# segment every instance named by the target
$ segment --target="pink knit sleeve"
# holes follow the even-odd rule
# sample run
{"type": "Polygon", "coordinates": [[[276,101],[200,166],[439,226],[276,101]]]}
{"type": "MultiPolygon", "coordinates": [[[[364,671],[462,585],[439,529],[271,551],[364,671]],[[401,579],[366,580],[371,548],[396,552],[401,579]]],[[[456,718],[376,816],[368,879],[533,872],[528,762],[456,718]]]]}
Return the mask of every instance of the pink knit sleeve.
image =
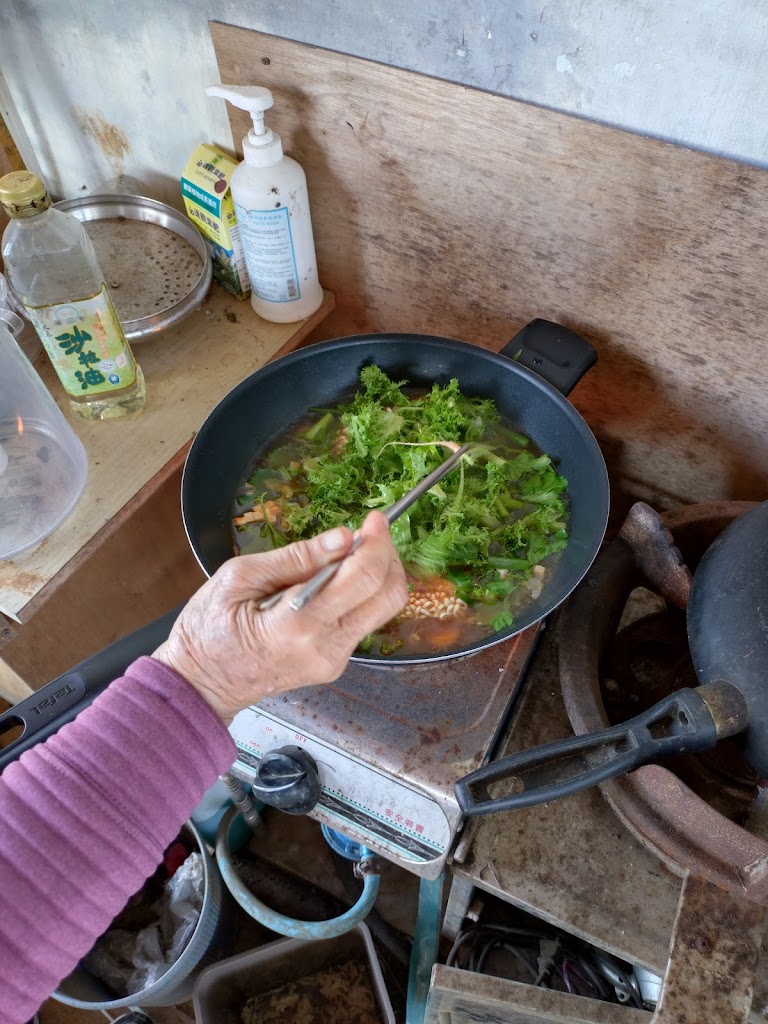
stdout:
{"type": "Polygon", "coordinates": [[[7,766],[0,780],[0,1023],[23,1024],[71,970],[160,862],[162,855],[205,791],[235,760],[236,748],[225,726],[199,694],[175,672],[151,658],[142,657],[72,722],[7,766]]]}

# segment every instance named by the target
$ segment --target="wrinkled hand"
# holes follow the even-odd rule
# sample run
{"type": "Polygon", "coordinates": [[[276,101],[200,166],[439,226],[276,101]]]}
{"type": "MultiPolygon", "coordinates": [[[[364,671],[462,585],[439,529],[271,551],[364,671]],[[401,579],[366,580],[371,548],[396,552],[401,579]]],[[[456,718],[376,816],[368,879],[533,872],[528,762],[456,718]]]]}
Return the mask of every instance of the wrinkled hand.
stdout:
{"type": "Polygon", "coordinates": [[[407,601],[408,593],[401,562],[393,546],[385,517],[379,512],[371,512],[360,529],[364,539],[357,551],[344,561],[331,581],[298,613],[290,609],[287,597],[267,611],[258,611],[258,603],[281,588],[302,583],[330,562],[335,562],[349,550],[354,535],[342,527],[277,550],[232,558],[185,605],[169,636],[153,656],[178,672],[204,697],[227,724],[238,711],[268,696],[303,685],[331,682],[341,674],[359,641],[393,617],[407,601]]]}

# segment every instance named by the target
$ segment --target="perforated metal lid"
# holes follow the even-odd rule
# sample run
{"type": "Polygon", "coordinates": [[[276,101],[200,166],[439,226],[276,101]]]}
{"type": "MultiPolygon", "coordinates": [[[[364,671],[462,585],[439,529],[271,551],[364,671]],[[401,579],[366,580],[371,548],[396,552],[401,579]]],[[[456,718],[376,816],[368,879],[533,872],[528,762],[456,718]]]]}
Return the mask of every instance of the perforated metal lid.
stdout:
{"type": "Polygon", "coordinates": [[[86,196],[56,204],[56,208],[71,213],[82,221],[90,237],[111,296],[127,338],[133,343],[164,329],[181,319],[198,306],[208,291],[212,275],[211,258],[202,237],[186,217],[167,205],[145,197],[121,195],[86,196]]]}

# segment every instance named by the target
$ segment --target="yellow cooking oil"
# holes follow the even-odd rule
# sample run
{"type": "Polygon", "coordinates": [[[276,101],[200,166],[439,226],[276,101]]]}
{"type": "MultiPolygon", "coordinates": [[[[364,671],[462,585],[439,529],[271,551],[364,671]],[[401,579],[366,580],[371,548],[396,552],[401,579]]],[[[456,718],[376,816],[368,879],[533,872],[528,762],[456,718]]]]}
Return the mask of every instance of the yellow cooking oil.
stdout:
{"type": "Polygon", "coordinates": [[[89,420],[113,419],[142,409],[146,400],[145,380],[123,332],[87,232],[77,217],[52,207],[46,187],[37,176],[27,171],[17,171],[0,178],[0,202],[11,219],[3,234],[2,255],[6,275],[33,324],[67,394],[72,410],[89,420]]]}

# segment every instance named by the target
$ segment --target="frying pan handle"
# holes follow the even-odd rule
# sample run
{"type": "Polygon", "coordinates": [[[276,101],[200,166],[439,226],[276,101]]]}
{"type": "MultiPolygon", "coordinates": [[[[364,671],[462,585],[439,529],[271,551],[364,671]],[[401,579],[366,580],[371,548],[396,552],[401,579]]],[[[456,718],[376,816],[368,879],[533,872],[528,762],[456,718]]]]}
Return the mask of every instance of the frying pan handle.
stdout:
{"type": "Polygon", "coordinates": [[[568,395],[581,378],[597,362],[597,353],[590,343],[574,332],[556,323],[538,318],[526,325],[499,353],[532,370],[551,384],[564,395],[568,395]]]}
{"type": "Polygon", "coordinates": [[[24,731],[0,750],[0,771],[28,748],[45,739],[91,704],[95,697],[115,679],[123,675],[127,667],[140,656],[150,654],[167,638],[182,607],[179,607],[108,646],[41,688],[0,716],[0,735],[22,725],[24,731]]]}
{"type": "Polygon", "coordinates": [[[719,681],[693,689],[681,689],[628,722],[583,736],[573,737],[512,755],[490,763],[469,774],[455,784],[455,793],[462,812],[469,817],[536,805],[580,791],[658,758],[685,753],[692,753],[713,747],[718,739],[742,731],[748,725],[748,708],[742,693],[730,683],[719,681]],[[511,780],[513,791],[508,795],[492,798],[486,785],[503,779],[511,780]]]}

